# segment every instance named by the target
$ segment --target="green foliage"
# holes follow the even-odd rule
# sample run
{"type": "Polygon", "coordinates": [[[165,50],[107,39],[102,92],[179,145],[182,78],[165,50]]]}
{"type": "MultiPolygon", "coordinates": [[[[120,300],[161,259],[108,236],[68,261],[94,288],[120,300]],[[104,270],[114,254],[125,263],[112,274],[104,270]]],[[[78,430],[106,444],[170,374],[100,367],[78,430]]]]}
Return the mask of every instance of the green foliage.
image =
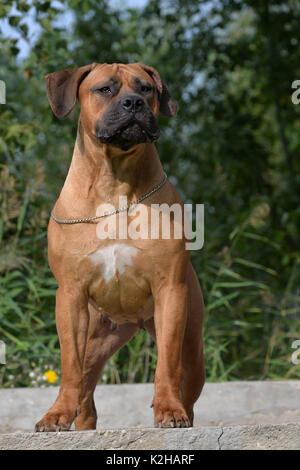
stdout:
{"type": "MultiPolygon", "coordinates": [[[[292,341],[300,338],[299,302],[300,260],[299,243],[300,131],[300,107],[291,103],[291,83],[300,77],[299,2],[274,0],[218,1],[150,0],[144,9],[113,9],[106,0],[70,0],[63,3],[35,0],[31,8],[26,1],[18,0],[17,10],[11,10],[12,1],[0,5],[0,18],[6,18],[19,36],[30,46],[30,55],[22,62],[17,58],[19,43],[1,35],[0,78],[5,80],[7,88],[7,104],[0,107],[1,208],[0,217],[0,336],[8,345],[8,364],[1,367],[0,381],[5,386],[27,386],[33,382],[29,372],[37,369],[42,372],[50,365],[59,372],[59,348],[54,321],[55,283],[47,264],[46,231],[50,209],[63,183],[72,153],[78,115],[78,109],[66,121],[58,121],[51,112],[46,99],[44,75],[55,70],[97,62],[125,62],[142,61],[157,68],[179,103],[179,114],[174,120],[160,119],[162,135],[157,147],[165,169],[181,191],[184,202],[205,203],[205,244],[203,250],[191,254],[202,286],[206,304],[205,349],[208,380],[300,378],[300,368],[290,363],[292,341]],[[40,28],[39,37],[33,42],[27,20],[30,13],[40,28]]],[[[133,340],[110,360],[104,372],[103,381],[110,383],[124,381],[152,381],[155,368],[156,355],[152,340],[141,331],[133,340]]]]}

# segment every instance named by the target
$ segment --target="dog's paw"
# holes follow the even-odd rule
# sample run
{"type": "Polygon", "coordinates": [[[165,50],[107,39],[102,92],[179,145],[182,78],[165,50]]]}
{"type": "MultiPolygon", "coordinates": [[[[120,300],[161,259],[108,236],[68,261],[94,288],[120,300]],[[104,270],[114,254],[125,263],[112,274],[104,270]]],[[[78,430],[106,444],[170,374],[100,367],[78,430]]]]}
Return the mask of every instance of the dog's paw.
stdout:
{"type": "Polygon", "coordinates": [[[35,432],[52,432],[69,431],[75,416],[73,416],[69,413],[57,412],[48,412],[35,426],[35,432]]]}
{"type": "Polygon", "coordinates": [[[173,409],[166,407],[163,408],[159,406],[154,407],[154,423],[155,427],[162,428],[184,428],[191,427],[190,421],[186,413],[183,408],[179,407],[175,409],[173,409]]]}

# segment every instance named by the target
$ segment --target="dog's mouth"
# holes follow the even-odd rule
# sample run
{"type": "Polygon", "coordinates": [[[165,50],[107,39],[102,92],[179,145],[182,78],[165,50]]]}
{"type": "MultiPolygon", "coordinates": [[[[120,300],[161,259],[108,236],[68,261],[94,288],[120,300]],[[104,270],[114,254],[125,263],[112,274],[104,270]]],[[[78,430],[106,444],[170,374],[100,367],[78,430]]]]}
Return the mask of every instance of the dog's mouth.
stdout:
{"type": "Polygon", "coordinates": [[[134,115],[130,119],[126,119],[126,122],[117,125],[104,127],[100,126],[96,131],[97,138],[103,143],[110,144],[120,148],[126,150],[135,145],[146,142],[152,142],[158,139],[160,135],[159,129],[156,123],[151,120],[147,123],[140,120],[134,115]]]}

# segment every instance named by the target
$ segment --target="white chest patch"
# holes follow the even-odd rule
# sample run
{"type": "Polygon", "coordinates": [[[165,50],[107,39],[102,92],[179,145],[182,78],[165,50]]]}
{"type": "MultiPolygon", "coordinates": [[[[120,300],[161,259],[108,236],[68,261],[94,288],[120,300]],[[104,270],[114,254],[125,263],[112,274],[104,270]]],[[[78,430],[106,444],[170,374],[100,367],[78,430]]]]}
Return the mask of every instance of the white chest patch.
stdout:
{"type": "Polygon", "coordinates": [[[91,260],[94,266],[100,265],[100,271],[107,283],[111,279],[116,275],[117,271],[121,274],[125,272],[127,266],[132,266],[133,262],[132,258],[136,256],[138,249],[134,247],[126,246],[128,245],[120,243],[118,244],[114,244],[98,250],[88,256],[91,260]]]}

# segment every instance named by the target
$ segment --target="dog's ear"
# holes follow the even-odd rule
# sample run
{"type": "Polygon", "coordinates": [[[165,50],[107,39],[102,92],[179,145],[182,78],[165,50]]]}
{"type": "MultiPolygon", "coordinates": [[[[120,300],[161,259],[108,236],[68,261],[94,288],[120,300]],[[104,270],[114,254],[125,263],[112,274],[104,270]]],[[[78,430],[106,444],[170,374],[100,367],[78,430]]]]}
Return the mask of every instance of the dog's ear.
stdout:
{"type": "Polygon", "coordinates": [[[84,79],[88,74],[96,65],[95,63],[85,66],[51,73],[45,76],[48,98],[52,109],[54,113],[58,118],[62,119],[68,116],[72,110],[76,102],[79,86],[84,79]]]}
{"type": "Polygon", "coordinates": [[[155,83],[158,93],[160,105],[159,109],[162,114],[167,117],[172,117],[176,115],[177,109],[177,104],[175,100],[171,96],[169,90],[167,86],[163,81],[158,73],[154,68],[139,62],[138,65],[145,71],[149,74],[155,83]]]}

